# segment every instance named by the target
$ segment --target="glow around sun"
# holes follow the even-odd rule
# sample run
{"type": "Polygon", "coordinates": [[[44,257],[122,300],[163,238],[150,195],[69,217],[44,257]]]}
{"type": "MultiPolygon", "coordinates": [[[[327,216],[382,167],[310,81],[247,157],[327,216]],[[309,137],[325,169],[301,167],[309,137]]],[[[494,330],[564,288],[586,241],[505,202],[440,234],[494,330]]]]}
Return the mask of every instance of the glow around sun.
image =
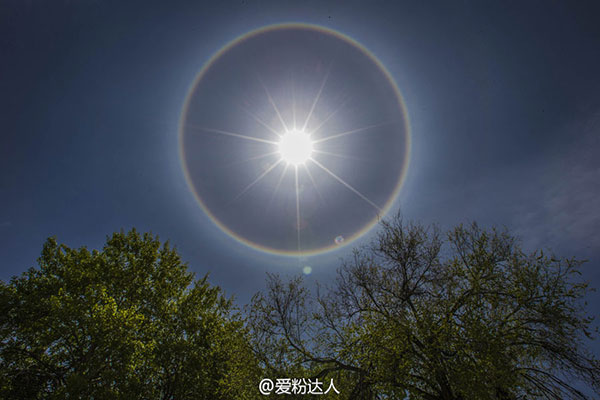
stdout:
{"type": "Polygon", "coordinates": [[[278,150],[282,160],[289,164],[296,166],[304,164],[305,162],[309,160],[313,152],[313,142],[311,139],[309,134],[299,130],[293,130],[282,135],[278,145],[278,150]]]}
{"type": "Polygon", "coordinates": [[[256,249],[273,253],[304,257],[345,246],[371,229],[393,204],[400,189],[408,160],[409,138],[408,122],[400,94],[390,75],[375,57],[355,41],[331,30],[302,24],[291,24],[256,30],[229,44],[216,54],[200,73],[188,95],[180,124],[180,152],[187,181],[202,208],[216,226],[237,240],[256,249]]]}

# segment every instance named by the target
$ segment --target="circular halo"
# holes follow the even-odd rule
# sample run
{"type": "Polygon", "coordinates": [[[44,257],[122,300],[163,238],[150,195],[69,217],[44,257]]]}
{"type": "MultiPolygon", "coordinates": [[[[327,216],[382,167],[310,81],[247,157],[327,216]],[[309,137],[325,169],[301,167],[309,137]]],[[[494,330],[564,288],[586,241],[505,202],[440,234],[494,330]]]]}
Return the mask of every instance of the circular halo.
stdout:
{"type": "Polygon", "coordinates": [[[305,256],[323,253],[348,245],[371,229],[391,208],[402,186],[410,156],[410,133],[408,115],[399,89],[388,71],[374,55],[353,39],[334,30],[310,24],[288,23],[267,26],[242,35],[221,48],[201,69],[186,97],[179,124],[179,151],[186,180],[201,208],[217,227],[238,241],[254,249],[286,256],[305,256]],[[332,158],[345,158],[344,154],[318,149],[320,145],[340,141],[335,138],[356,141],[354,148],[372,147],[375,152],[367,162],[351,155],[344,159],[349,166],[362,162],[380,163],[378,167],[333,168],[342,165],[332,158]],[[284,165],[295,170],[295,187],[295,213],[288,210],[279,216],[268,208],[281,197],[289,204],[294,202],[280,187],[288,184],[284,165]],[[319,213],[320,205],[327,204],[319,190],[320,184],[324,191],[337,185],[330,195],[329,209],[319,213]],[[358,100],[347,94],[348,86],[367,96],[358,100]],[[274,151],[267,153],[257,151],[260,146],[271,146],[274,151]],[[225,161],[238,147],[238,160],[225,161]],[[260,41],[266,41],[269,51],[263,52],[260,41]],[[258,210],[256,206],[266,201],[266,210],[258,210]],[[238,169],[235,176],[228,171],[235,165],[238,169]],[[236,128],[252,126],[252,132],[236,128]],[[314,153],[331,159],[315,159],[314,153]],[[311,176],[307,163],[316,169],[311,176]],[[224,103],[231,108],[226,112],[222,111],[224,103]],[[298,177],[305,167],[307,176],[298,177]],[[265,179],[272,174],[270,187],[265,179]],[[342,204],[331,206],[331,199],[342,204]],[[330,227],[332,221],[341,228],[330,227]],[[281,167],[282,173],[271,173],[281,167]],[[307,192],[318,193],[319,199],[307,192]],[[237,196],[231,191],[236,186],[237,196]],[[278,219],[288,219],[287,224],[278,219]]]}

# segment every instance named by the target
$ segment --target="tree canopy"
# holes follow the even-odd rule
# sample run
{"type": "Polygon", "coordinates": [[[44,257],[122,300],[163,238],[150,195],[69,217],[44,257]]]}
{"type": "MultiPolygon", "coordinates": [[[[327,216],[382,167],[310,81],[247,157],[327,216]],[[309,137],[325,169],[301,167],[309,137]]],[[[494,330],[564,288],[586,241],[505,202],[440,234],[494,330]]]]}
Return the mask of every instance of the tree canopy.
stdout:
{"type": "MultiPolygon", "coordinates": [[[[600,362],[586,350],[586,341],[595,337],[584,301],[590,289],[580,278],[581,260],[562,259],[541,251],[526,253],[508,231],[461,225],[444,234],[438,228],[406,223],[399,217],[382,223],[382,230],[371,244],[357,250],[339,268],[335,281],[326,286],[317,286],[314,297],[299,277],[286,282],[277,275],[268,275],[266,291],[256,294],[243,317],[217,287],[209,285],[206,277],[196,280],[174,248],[153,236],[132,231],[112,234],[101,250],[73,249],[50,238],[44,246],[37,266],[6,283],[0,281],[0,398],[29,399],[77,398],[110,399],[263,399],[257,388],[262,378],[320,379],[325,389],[332,378],[339,393],[329,392],[324,398],[445,400],[586,399],[589,392],[600,394],[600,362]]],[[[302,395],[284,395],[292,399],[302,395]]]]}
{"type": "Polygon", "coordinates": [[[340,398],[363,399],[483,400],[488,399],[587,399],[581,385],[600,395],[600,362],[586,350],[592,319],[585,311],[584,299],[590,288],[578,278],[582,262],[574,259],[560,259],[541,251],[527,253],[522,250],[517,239],[506,231],[461,225],[443,235],[438,228],[406,223],[399,217],[383,223],[379,236],[370,245],[358,250],[339,267],[336,282],[326,287],[318,287],[314,297],[299,278],[285,281],[276,275],[269,275],[267,289],[253,298],[250,314],[255,349],[264,367],[273,374],[286,375],[294,374],[335,379],[336,387],[343,389],[340,398]]]}
{"type": "Polygon", "coordinates": [[[61,398],[126,399],[244,399],[254,396],[258,379],[256,365],[248,348],[242,320],[218,287],[210,287],[206,277],[196,281],[175,250],[167,243],[161,245],[157,237],[133,231],[111,235],[102,250],[72,249],[51,238],[44,245],[37,269],[31,269],[7,283],[0,283],[0,397],[15,399],[61,398]]]}

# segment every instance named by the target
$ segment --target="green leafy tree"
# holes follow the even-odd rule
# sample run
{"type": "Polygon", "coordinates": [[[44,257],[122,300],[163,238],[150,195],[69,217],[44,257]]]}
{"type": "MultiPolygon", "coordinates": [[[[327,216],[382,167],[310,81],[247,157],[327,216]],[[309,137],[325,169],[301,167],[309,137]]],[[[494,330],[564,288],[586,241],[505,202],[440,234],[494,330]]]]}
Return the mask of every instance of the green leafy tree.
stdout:
{"type": "Polygon", "coordinates": [[[206,277],[196,281],[173,248],[149,234],[141,235],[133,230],[127,233],[116,233],[109,237],[102,251],[68,248],[51,238],[44,245],[38,269],[31,269],[7,283],[0,283],[0,398],[21,399],[71,398],[100,399],[244,399],[255,396],[258,369],[247,343],[243,321],[217,287],[210,287],[206,277]]]}
{"type": "Polygon", "coordinates": [[[480,229],[476,224],[456,227],[443,237],[437,228],[404,223],[399,217],[384,223],[377,239],[370,245],[359,250],[339,268],[336,281],[325,290],[319,287],[314,298],[298,278],[285,282],[276,275],[269,275],[267,290],[254,296],[250,310],[255,349],[264,366],[274,374],[301,374],[335,380],[341,399],[412,399],[435,400],[584,399],[589,398],[579,388],[584,384],[588,390],[600,395],[600,362],[586,351],[585,343],[590,337],[591,318],[586,314],[584,300],[589,287],[578,279],[581,262],[573,259],[558,259],[539,251],[527,255],[506,231],[480,229]]]}

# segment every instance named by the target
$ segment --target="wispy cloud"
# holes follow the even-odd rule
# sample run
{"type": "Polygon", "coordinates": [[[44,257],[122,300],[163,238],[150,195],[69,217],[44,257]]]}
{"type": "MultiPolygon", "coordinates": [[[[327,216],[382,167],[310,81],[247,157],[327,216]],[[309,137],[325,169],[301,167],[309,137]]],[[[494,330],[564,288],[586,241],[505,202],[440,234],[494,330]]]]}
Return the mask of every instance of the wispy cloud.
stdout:
{"type": "Polygon", "coordinates": [[[531,193],[533,202],[522,206],[515,215],[515,225],[522,237],[526,239],[527,244],[537,247],[566,248],[577,250],[600,248],[600,157],[600,112],[596,112],[591,118],[568,127],[565,134],[573,138],[571,145],[566,147],[562,153],[556,155],[551,163],[545,166],[537,166],[539,177],[538,181],[529,182],[527,190],[531,193]]]}

